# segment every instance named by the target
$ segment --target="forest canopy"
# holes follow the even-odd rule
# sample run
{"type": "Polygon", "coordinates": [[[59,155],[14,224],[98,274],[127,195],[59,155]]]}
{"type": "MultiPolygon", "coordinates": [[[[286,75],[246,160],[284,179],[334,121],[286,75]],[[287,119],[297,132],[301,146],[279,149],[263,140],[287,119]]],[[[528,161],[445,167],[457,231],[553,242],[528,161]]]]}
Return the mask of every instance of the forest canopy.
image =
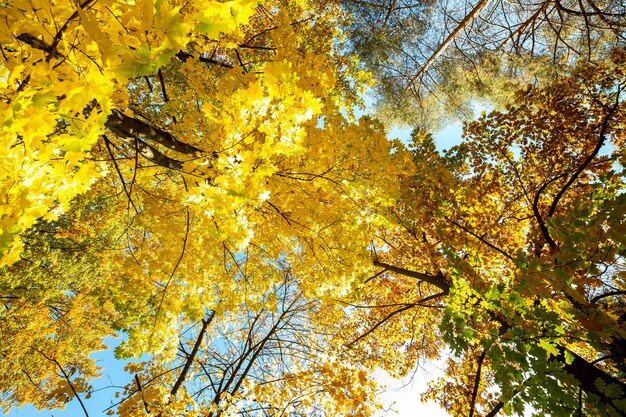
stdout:
{"type": "Polygon", "coordinates": [[[372,416],[380,412],[375,372],[381,369],[398,378],[409,375],[420,361],[445,358],[445,376],[431,382],[423,400],[434,399],[452,416],[522,415],[525,409],[551,416],[626,416],[626,196],[624,192],[626,55],[624,48],[625,5],[607,1],[525,3],[480,0],[477,4],[403,1],[105,0],[67,1],[7,0],[0,5],[0,197],[0,407],[5,411],[27,404],[46,411],[77,402],[87,417],[104,411],[88,409],[94,379],[105,374],[92,357],[117,338],[114,356],[125,364],[128,380],[111,382],[120,388],[105,413],[123,416],[372,416]],[[430,129],[460,117],[479,99],[494,109],[464,123],[463,142],[444,152],[438,151],[430,129]],[[374,118],[353,116],[371,85],[383,121],[413,126],[409,141],[388,140],[385,123],[374,118]]]}

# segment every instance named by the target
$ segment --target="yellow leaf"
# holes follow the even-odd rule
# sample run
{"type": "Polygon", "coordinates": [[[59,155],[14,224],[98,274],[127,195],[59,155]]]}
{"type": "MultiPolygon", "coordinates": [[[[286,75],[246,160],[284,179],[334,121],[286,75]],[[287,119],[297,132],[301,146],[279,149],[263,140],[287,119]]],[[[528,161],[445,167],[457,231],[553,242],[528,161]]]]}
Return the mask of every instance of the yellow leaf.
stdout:
{"type": "Polygon", "coordinates": [[[143,0],[142,5],[143,3],[143,17],[141,21],[140,31],[145,33],[149,31],[152,27],[154,19],[154,5],[153,0],[143,0]]]}
{"type": "Polygon", "coordinates": [[[178,51],[185,48],[187,34],[190,29],[190,25],[180,22],[180,7],[170,8],[166,1],[160,1],[156,4],[158,5],[156,18],[158,26],[163,30],[174,50],[178,51]]]}
{"type": "Polygon", "coordinates": [[[220,33],[228,34],[236,32],[239,25],[248,23],[249,19],[254,13],[256,1],[246,0],[235,0],[222,3],[215,1],[208,1],[202,6],[202,11],[197,17],[199,24],[194,28],[200,32],[206,33],[209,38],[217,38],[220,33]]]}
{"type": "Polygon", "coordinates": [[[105,60],[107,56],[112,45],[112,43],[108,37],[100,30],[98,22],[91,19],[85,11],[84,12],[78,4],[76,10],[80,18],[82,25],[85,30],[90,36],[97,44],[99,48],[103,60],[105,60]]]}

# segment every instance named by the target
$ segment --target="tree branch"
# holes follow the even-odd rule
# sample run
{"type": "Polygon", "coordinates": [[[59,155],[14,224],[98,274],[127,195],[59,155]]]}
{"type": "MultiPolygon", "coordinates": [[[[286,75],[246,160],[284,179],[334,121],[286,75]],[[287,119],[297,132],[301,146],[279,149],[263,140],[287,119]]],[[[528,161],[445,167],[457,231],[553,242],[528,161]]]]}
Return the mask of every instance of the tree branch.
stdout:
{"type": "Polygon", "coordinates": [[[475,377],[474,384],[470,406],[470,410],[469,417],[474,417],[476,399],[478,391],[481,375],[482,365],[486,355],[488,348],[484,348],[479,358],[478,358],[476,375],[475,377]]]}
{"type": "Polygon", "coordinates": [[[459,35],[462,31],[476,19],[482,10],[490,4],[492,0],[480,0],[476,6],[470,11],[437,49],[433,53],[422,67],[406,86],[405,91],[409,89],[414,84],[416,80],[423,76],[427,72],[430,67],[438,58],[459,35]]]}
{"type": "Polygon", "coordinates": [[[155,148],[147,144],[138,138],[134,137],[124,136],[124,132],[121,132],[111,129],[116,135],[120,136],[123,142],[135,149],[142,156],[152,162],[163,167],[176,170],[182,170],[182,162],[166,156],[155,148]]]}
{"type": "Polygon", "coordinates": [[[615,290],[617,291],[612,291],[598,295],[591,299],[591,303],[595,303],[601,299],[604,298],[617,295],[626,295],[626,291],[622,290],[615,290]]]}
{"type": "Polygon", "coordinates": [[[385,317],[364,333],[359,336],[351,342],[345,345],[347,349],[350,348],[355,344],[362,339],[366,337],[373,332],[379,327],[393,317],[398,314],[415,307],[415,304],[408,304],[390,313],[385,317]]]}
{"type": "Polygon", "coordinates": [[[114,131],[122,136],[131,137],[138,135],[142,135],[146,139],[159,144],[167,148],[180,153],[191,155],[199,153],[203,153],[203,150],[180,141],[170,133],[158,128],[152,126],[140,120],[127,115],[115,109],[105,123],[106,127],[114,131]]]}
{"type": "Polygon", "coordinates": [[[485,239],[469,229],[455,221],[447,217],[444,218],[452,224],[458,227],[467,233],[471,235],[492,249],[498,252],[510,260],[514,262],[514,258],[506,252],[493,244],[489,242],[485,239]]]}
{"type": "Polygon", "coordinates": [[[123,187],[123,189],[128,198],[129,202],[133,207],[136,213],[139,214],[139,211],[135,205],[134,201],[132,199],[130,191],[127,189],[125,181],[117,163],[117,159],[114,155],[111,148],[111,144],[109,140],[106,135],[102,135],[105,142],[105,145],[114,165],[114,167],[119,177],[123,187]]]}
{"type": "Polygon", "coordinates": [[[196,339],[194,346],[186,361],[184,366],[178,378],[174,384],[170,392],[172,399],[176,394],[180,387],[185,380],[191,365],[192,364],[199,349],[203,338],[209,325],[212,321],[215,315],[215,311],[211,311],[208,319],[202,319],[202,326],[197,338],[196,339]]]}
{"type": "Polygon", "coordinates": [[[568,373],[575,377],[579,384],[579,388],[588,393],[594,394],[600,398],[600,401],[608,407],[612,407],[620,416],[626,416],[626,412],[623,410],[614,402],[624,398],[626,394],[626,384],[602,370],[566,348],[562,346],[556,346],[559,352],[555,359],[563,364],[563,369],[568,373]],[[602,381],[603,385],[615,385],[622,391],[622,395],[617,397],[609,397],[604,390],[599,389],[596,381],[602,381]],[[568,355],[573,356],[573,360],[568,364],[566,360],[566,351],[568,355]]]}
{"type": "MultiPolygon", "coordinates": [[[[540,213],[538,207],[539,201],[541,194],[550,183],[554,181],[557,177],[556,177],[551,180],[547,182],[536,192],[532,205],[533,214],[536,219],[542,235],[544,239],[552,249],[558,246],[551,236],[543,218],[540,213]]],[[[540,246],[537,250],[539,256],[543,247],[543,243],[540,243],[540,246]]]]}
{"type": "Polygon", "coordinates": [[[142,399],[144,407],[145,412],[149,415],[150,414],[148,405],[143,395],[143,393],[142,386],[141,386],[138,374],[134,374],[136,375],[134,376],[137,387],[138,387],[138,391],[142,393],[142,399]]]}
{"type": "Polygon", "coordinates": [[[30,348],[35,351],[39,353],[46,359],[54,363],[60,370],[64,378],[70,387],[75,397],[76,397],[80,404],[86,417],[90,417],[82,400],[78,394],[72,382],[71,381],[69,376],[61,365],[55,358],[51,358],[41,351],[31,346],[30,348]]]}
{"type": "MultiPolygon", "coordinates": [[[[59,29],[55,35],[48,51],[48,55],[46,59],[47,63],[51,58],[51,57],[56,56],[56,49],[64,34],[71,22],[72,22],[79,17],[78,10],[76,10],[65,22],[63,26],[59,29]]],[[[78,8],[83,9],[89,8],[96,0],[87,0],[77,6],[78,8]]]]}
{"type": "Polygon", "coordinates": [[[619,104],[619,90],[618,92],[616,101],[602,120],[598,142],[592,152],[583,162],[555,197],[550,207],[548,214],[549,219],[553,215],[560,200],[568,189],[576,180],[579,176],[589,165],[596,156],[602,147],[606,138],[606,132],[608,128],[608,124],[610,119],[617,109],[619,104]]]}
{"type": "Polygon", "coordinates": [[[504,402],[503,401],[499,401],[489,413],[484,416],[487,417],[495,417],[504,406],[504,402]]]}
{"type": "Polygon", "coordinates": [[[431,275],[423,273],[417,272],[402,268],[378,261],[379,260],[374,260],[373,263],[376,266],[384,268],[389,271],[402,275],[410,277],[415,278],[433,285],[437,287],[442,290],[444,294],[448,294],[450,289],[450,285],[447,281],[442,272],[440,271],[435,275],[431,275]]]}
{"type": "MultiPolygon", "coordinates": [[[[216,65],[220,66],[224,68],[230,69],[234,68],[233,65],[216,60],[211,58],[206,58],[202,56],[198,57],[198,61],[203,63],[216,65]]],[[[191,54],[187,53],[183,51],[179,51],[176,56],[181,62],[185,62],[189,59],[195,57],[191,54]]]]}
{"type": "Polygon", "coordinates": [[[351,342],[345,345],[348,349],[351,347],[360,340],[366,337],[373,332],[379,327],[386,322],[396,315],[412,308],[419,306],[428,301],[447,295],[447,292],[442,292],[424,298],[414,303],[405,304],[404,306],[390,313],[382,319],[367,331],[361,335],[351,342]]]}

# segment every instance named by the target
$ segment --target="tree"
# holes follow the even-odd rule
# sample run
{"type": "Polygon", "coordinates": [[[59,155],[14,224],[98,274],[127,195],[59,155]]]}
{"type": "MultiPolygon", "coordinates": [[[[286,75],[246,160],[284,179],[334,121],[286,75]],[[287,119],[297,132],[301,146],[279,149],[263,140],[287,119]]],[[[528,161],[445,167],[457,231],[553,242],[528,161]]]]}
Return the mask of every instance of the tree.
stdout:
{"type": "Polygon", "coordinates": [[[518,410],[524,402],[554,413],[624,414],[623,355],[623,170],[623,125],[624,52],[618,48],[610,61],[580,66],[572,75],[544,87],[532,85],[519,93],[516,106],[487,116],[467,128],[467,142],[447,155],[438,155],[428,135],[416,130],[413,152],[385,138],[381,123],[365,118],[355,121],[345,109],[353,106],[366,76],[335,49],[344,21],[336,4],[281,2],[152,1],[16,2],[2,4],[2,142],[1,328],[15,343],[1,347],[2,409],[29,402],[39,408],[61,407],[72,398],[81,403],[91,393],[90,380],[99,373],[89,353],[102,348],[105,336],[124,335],[115,355],[122,360],[150,356],[127,367],[133,375],[113,413],[151,415],[370,415],[376,410],[371,372],[379,366],[403,376],[420,357],[435,357],[447,346],[453,351],[448,374],[431,392],[455,415],[518,410]]]}
{"type": "MultiPolygon", "coordinates": [[[[110,293],[116,291],[112,272],[97,267],[100,253],[108,253],[107,246],[114,243],[84,212],[84,202],[75,201],[72,210],[53,223],[39,222],[22,236],[24,247],[20,261],[3,269],[0,290],[2,297],[2,312],[0,316],[0,327],[4,340],[1,349],[0,384],[3,388],[1,404],[3,408],[12,403],[22,404],[32,403],[41,408],[56,408],[71,400],[76,394],[91,391],[90,380],[98,374],[98,368],[90,356],[92,352],[104,349],[103,338],[116,333],[114,329],[122,323],[122,318],[111,301],[110,293]]],[[[91,201],[92,205],[106,205],[106,199],[91,201]]]]}
{"type": "Polygon", "coordinates": [[[356,308],[339,337],[365,363],[373,363],[404,375],[417,358],[432,358],[449,348],[451,352],[444,378],[432,385],[425,398],[437,399],[452,415],[495,415],[500,411],[523,413],[524,404],[532,405],[538,412],[551,415],[625,415],[624,347],[624,173],[623,168],[625,60],[623,50],[616,50],[609,61],[599,65],[580,65],[571,77],[560,79],[543,88],[530,86],[518,93],[517,105],[485,115],[465,127],[465,142],[442,155],[436,151],[431,137],[417,130],[413,135],[416,172],[404,178],[402,201],[392,212],[402,228],[383,232],[374,263],[381,269],[361,289],[358,298],[349,301],[356,308]],[[403,352],[401,359],[389,352],[403,352]]]}
{"type": "MultiPolygon", "coordinates": [[[[187,413],[211,416],[245,415],[343,415],[366,416],[376,409],[374,383],[368,379],[366,369],[357,369],[344,358],[326,357],[325,337],[311,320],[311,313],[319,308],[319,302],[305,299],[288,271],[276,271],[284,276],[284,283],[269,291],[255,311],[244,303],[238,311],[217,316],[213,310],[199,323],[182,331],[175,359],[170,352],[152,356],[148,361],[128,364],[126,369],[135,373],[134,379],[127,384],[120,400],[115,406],[116,413],[124,416],[153,414],[176,415],[187,413]]],[[[242,281],[243,291],[247,284],[242,281]]]]}
{"type": "Polygon", "coordinates": [[[529,82],[550,81],[565,74],[578,62],[596,62],[607,57],[614,46],[623,45],[625,11],[621,2],[507,2],[486,0],[473,2],[343,2],[346,9],[356,15],[351,30],[355,40],[348,47],[362,57],[364,66],[374,74],[376,81],[376,96],[381,117],[388,122],[427,128],[440,127],[450,119],[471,119],[473,101],[484,100],[493,106],[504,106],[514,98],[514,92],[529,82]],[[372,15],[386,17],[374,19],[372,15]]]}
{"type": "MultiPolygon", "coordinates": [[[[39,408],[60,407],[72,398],[80,400],[90,393],[89,380],[98,373],[90,353],[103,347],[104,337],[121,333],[126,337],[115,353],[120,359],[152,354],[146,373],[180,364],[172,354],[185,338],[180,329],[203,327],[212,311],[216,322],[237,323],[232,314],[245,306],[252,321],[267,322],[268,295],[284,282],[284,274],[276,273],[277,261],[298,280],[297,290],[304,300],[329,299],[348,291],[372,269],[367,248],[372,230],[383,222],[382,208],[390,205],[397,190],[394,179],[407,162],[386,139],[379,123],[366,119],[348,121],[341,110],[354,104],[362,75],[333,48],[340,18],[339,8],[324,3],[296,4],[291,2],[141,1],[133,3],[102,0],[79,3],[14,1],[2,5],[3,96],[2,165],[2,310],[0,324],[18,343],[4,347],[0,379],[3,389],[2,408],[31,403],[39,408]],[[100,324],[83,333],[84,323],[93,321],[100,324]]],[[[341,373],[334,374],[319,361],[316,370],[292,379],[303,389],[312,384],[339,384],[337,378],[363,374],[357,366],[340,365],[341,373]]],[[[186,396],[171,401],[145,400],[157,415],[195,409],[186,396]]],[[[187,379],[171,372],[151,384],[139,378],[141,388],[184,393],[174,378],[187,379]]],[[[349,396],[325,385],[321,391],[330,393],[328,409],[348,414],[349,396]]],[[[348,393],[369,396],[366,377],[361,392],[356,388],[348,393]]],[[[190,361],[187,375],[198,375],[197,363],[190,361]]],[[[234,396],[242,387],[223,393],[234,396]]]]}

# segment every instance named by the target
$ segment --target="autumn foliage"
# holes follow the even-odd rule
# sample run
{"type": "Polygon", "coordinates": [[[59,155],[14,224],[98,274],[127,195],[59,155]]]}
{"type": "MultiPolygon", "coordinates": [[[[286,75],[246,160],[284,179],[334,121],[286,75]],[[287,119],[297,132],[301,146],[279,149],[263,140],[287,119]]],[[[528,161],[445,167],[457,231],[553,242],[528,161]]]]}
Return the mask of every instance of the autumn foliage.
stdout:
{"type": "Polygon", "coordinates": [[[428,132],[416,128],[409,144],[387,139],[382,123],[366,117],[356,120],[352,112],[371,79],[340,46],[350,22],[338,3],[320,1],[90,0],[83,2],[10,0],[0,6],[0,118],[0,188],[1,406],[5,410],[26,404],[49,410],[77,400],[87,416],[93,380],[102,373],[90,355],[118,338],[115,357],[126,362],[127,377],[107,413],[127,416],[327,415],[372,416],[379,408],[374,371],[381,368],[398,377],[408,375],[418,360],[448,357],[446,377],[432,383],[425,397],[435,399],[454,416],[522,413],[525,404],[552,415],[626,415],[624,302],[624,154],[626,55],[618,48],[596,64],[579,64],[554,82],[529,86],[517,92],[515,105],[494,111],[466,125],[464,142],[442,154],[428,132]]]}

